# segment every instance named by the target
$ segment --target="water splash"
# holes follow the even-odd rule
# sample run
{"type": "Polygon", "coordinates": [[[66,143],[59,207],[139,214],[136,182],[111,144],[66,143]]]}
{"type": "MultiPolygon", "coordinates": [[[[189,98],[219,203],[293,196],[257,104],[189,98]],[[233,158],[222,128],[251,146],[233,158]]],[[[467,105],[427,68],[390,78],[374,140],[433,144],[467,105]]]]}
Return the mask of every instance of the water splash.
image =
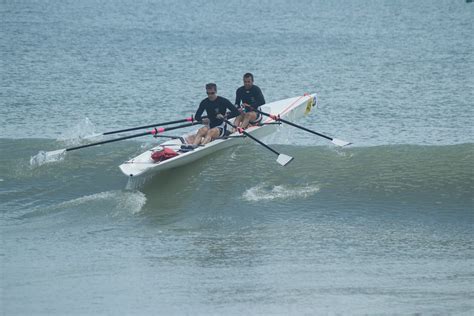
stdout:
{"type": "Polygon", "coordinates": [[[66,149],[62,149],[60,150],[45,152],[47,151],[41,151],[36,155],[31,157],[30,160],[30,166],[35,168],[43,165],[49,163],[58,162],[64,160],[64,159],[66,155],[66,149]]]}
{"type": "Polygon", "coordinates": [[[151,176],[132,177],[128,177],[128,180],[125,189],[128,190],[137,190],[141,188],[150,180],[151,180],[152,176],[150,175],[151,176]]]}
{"type": "Polygon", "coordinates": [[[95,126],[90,119],[86,117],[86,118],[81,121],[73,127],[69,128],[58,137],[57,140],[65,143],[69,145],[77,145],[81,144],[86,140],[95,140],[99,141],[102,134],[95,132],[95,126]]]}
{"type": "Polygon", "coordinates": [[[310,185],[298,187],[293,186],[290,188],[283,185],[279,185],[271,186],[262,183],[245,191],[243,195],[243,199],[249,201],[266,201],[278,199],[286,200],[289,199],[301,198],[305,198],[312,195],[316,193],[320,190],[319,186],[314,185],[310,185]]]}
{"type": "Polygon", "coordinates": [[[139,191],[107,191],[81,197],[58,204],[57,207],[62,209],[67,208],[74,208],[85,205],[101,205],[101,203],[105,203],[110,208],[114,210],[124,210],[132,214],[136,214],[141,211],[147,200],[145,194],[139,191]]]}
{"type": "Polygon", "coordinates": [[[139,213],[147,201],[147,199],[144,193],[137,191],[106,191],[84,196],[45,207],[43,206],[34,207],[31,211],[18,217],[19,219],[32,218],[67,212],[82,214],[89,212],[100,214],[105,214],[112,217],[119,217],[122,215],[130,214],[134,215],[139,213]]]}
{"type": "MultiPolygon", "coordinates": [[[[83,144],[86,140],[89,141],[92,139],[99,141],[97,138],[103,135],[94,132],[95,128],[94,124],[92,123],[90,119],[86,117],[83,121],[79,122],[76,126],[66,130],[57,140],[72,146],[83,144]]],[[[61,150],[49,151],[40,151],[37,155],[30,157],[30,166],[34,167],[38,167],[48,163],[58,162],[64,160],[66,153],[66,149],[59,149],[61,150]]]]}
{"type": "Polygon", "coordinates": [[[121,199],[119,199],[118,207],[122,209],[129,210],[132,214],[136,214],[142,211],[144,205],[146,204],[147,200],[145,194],[139,191],[135,191],[133,192],[129,192],[125,195],[124,196],[123,194],[121,199]]]}
{"type": "Polygon", "coordinates": [[[346,148],[337,147],[333,147],[332,149],[339,157],[348,158],[352,158],[354,156],[354,152],[352,151],[347,151],[346,148]]]}

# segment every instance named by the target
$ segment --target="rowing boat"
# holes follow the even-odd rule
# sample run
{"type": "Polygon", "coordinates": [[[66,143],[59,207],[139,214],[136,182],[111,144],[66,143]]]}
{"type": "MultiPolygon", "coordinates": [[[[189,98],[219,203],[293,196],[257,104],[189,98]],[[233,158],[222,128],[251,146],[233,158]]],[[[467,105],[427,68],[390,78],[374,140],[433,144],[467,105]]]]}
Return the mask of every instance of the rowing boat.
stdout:
{"type": "MultiPolygon", "coordinates": [[[[180,150],[185,136],[167,141],[125,162],[119,166],[121,170],[126,176],[133,177],[145,176],[155,174],[162,171],[185,165],[218,151],[227,148],[250,141],[247,137],[243,137],[237,132],[227,137],[215,140],[203,146],[200,146],[191,151],[186,151],[180,150]],[[153,152],[164,149],[164,147],[172,149],[178,154],[171,158],[156,162],[151,156],[153,152]]],[[[278,129],[277,117],[290,121],[294,121],[300,118],[312,108],[316,102],[316,94],[307,94],[265,104],[261,108],[262,112],[270,113],[276,117],[264,117],[260,125],[248,127],[245,131],[255,138],[260,139],[273,133],[278,129]]]]}

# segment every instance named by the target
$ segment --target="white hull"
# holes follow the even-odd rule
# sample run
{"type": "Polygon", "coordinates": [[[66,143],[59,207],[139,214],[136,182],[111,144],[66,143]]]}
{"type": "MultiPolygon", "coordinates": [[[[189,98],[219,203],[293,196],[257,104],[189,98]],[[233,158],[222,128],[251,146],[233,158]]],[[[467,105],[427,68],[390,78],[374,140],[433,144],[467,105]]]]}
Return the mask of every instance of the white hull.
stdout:
{"type": "MultiPolygon", "coordinates": [[[[215,152],[219,150],[247,142],[254,142],[251,139],[242,137],[229,138],[215,140],[205,145],[188,152],[180,152],[181,141],[178,139],[168,140],[158,146],[166,146],[176,151],[179,155],[158,163],[153,161],[151,157],[154,148],[141,154],[136,157],[125,162],[120,167],[121,171],[127,176],[134,177],[154,174],[169,169],[178,167],[190,163],[215,152]]],[[[317,96],[313,94],[286,99],[266,104],[261,107],[262,111],[271,114],[278,115],[282,118],[289,121],[293,121],[303,116],[308,105],[317,96]]],[[[257,126],[248,128],[246,132],[259,139],[274,133],[279,125],[271,124],[269,125],[257,126]]],[[[275,120],[264,116],[263,123],[271,123],[275,120]]],[[[237,132],[230,136],[240,136],[237,132]]]]}

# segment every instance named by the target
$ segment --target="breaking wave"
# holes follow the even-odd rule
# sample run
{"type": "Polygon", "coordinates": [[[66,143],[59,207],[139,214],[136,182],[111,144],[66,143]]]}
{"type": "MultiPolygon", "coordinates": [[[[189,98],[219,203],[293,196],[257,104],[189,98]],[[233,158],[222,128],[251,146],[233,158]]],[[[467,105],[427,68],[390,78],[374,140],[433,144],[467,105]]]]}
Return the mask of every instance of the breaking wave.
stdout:
{"type": "Polygon", "coordinates": [[[259,201],[283,199],[288,200],[286,199],[304,198],[316,194],[320,190],[319,186],[315,185],[311,185],[300,187],[290,187],[283,185],[267,185],[263,183],[246,190],[243,194],[242,198],[247,201],[259,201]]]}

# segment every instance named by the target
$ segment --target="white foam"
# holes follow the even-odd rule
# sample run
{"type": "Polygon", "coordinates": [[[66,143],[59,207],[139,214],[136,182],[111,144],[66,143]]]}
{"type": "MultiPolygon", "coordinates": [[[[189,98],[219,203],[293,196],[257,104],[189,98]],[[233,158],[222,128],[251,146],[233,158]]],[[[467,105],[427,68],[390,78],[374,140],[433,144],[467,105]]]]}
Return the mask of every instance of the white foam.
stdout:
{"type": "Polygon", "coordinates": [[[38,167],[47,163],[58,162],[64,160],[66,153],[67,152],[63,149],[59,150],[49,152],[41,151],[36,155],[31,157],[30,160],[30,165],[33,167],[38,167]]]}
{"type": "MultiPolygon", "coordinates": [[[[84,140],[89,140],[89,142],[92,138],[96,138],[102,135],[95,132],[95,126],[90,119],[86,117],[73,127],[69,128],[58,137],[57,140],[67,143],[69,145],[78,145],[84,142],[84,140]]],[[[101,139],[93,139],[98,141],[101,139]]]]}
{"type": "Polygon", "coordinates": [[[354,155],[354,153],[353,152],[345,151],[345,149],[340,147],[333,147],[333,151],[340,157],[348,158],[352,158],[354,155]]]}
{"type": "Polygon", "coordinates": [[[137,190],[144,186],[148,181],[152,179],[153,176],[151,175],[147,175],[149,176],[133,177],[128,177],[128,180],[125,189],[128,190],[137,190]]]}
{"type": "Polygon", "coordinates": [[[284,200],[299,198],[305,198],[312,195],[316,193],[320,190],[319,186],[315,185],[311,185],[295,187],[289,187],[282,185],[268,186],[263,183],[249,189],[245,191],[243,195],[243,199],[249,201],[260,201],[281,199],[284,200]]]}
{"type": "Polygon", "coordinates": [[[122,209],[130,210],[132,214],[136,214],[140,212],[145,204],[147,200],[145,194],[139,191],[135,191],[133,192],[127,192],[127,195],[125,196],[124,197],[122,193],[122,198],[118,200],[118,204],[119,208],[124,208],[122,209]]]}
{"type": "Polygon", "coordinates": [[[139,191],[107,191],[89,195],[88,195],[68,201],[62,203],[57,206],[60,207],[72,207],[90,203],[93,203],[103,201],[111,201],[115,208],[119,210],[124,210],[128,211],[133,214],[139,213],[144,205],[146,204],[146,198],[145,194],[139,191]]]}

